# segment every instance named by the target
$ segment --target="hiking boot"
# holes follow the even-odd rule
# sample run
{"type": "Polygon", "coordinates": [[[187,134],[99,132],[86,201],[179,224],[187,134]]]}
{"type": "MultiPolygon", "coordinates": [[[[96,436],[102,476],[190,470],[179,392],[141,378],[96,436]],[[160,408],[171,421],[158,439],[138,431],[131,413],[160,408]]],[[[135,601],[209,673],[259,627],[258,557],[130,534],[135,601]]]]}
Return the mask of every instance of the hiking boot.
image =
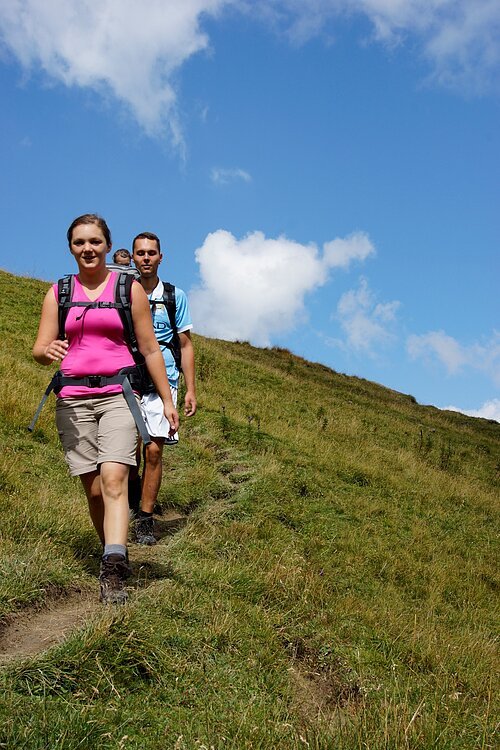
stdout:
{"type": "Polygon", "coordinates": [[[129,577],[131,573],[127,558],[120,554],[114,554],[112,553],[102,557],[99,577],[100,587],[100,601],[105,604],[123,604],[128,600],[128,595],[125,589],[125,580],[129,577]]]}
{"type": "Polygon", "coordinates": [[[144,516],[140,515],[136,519],[134,524],[135,532],[135,539],[138,544],[151,546],[157,543],[153,533],[154,529],[154,521],[152,516],[144,516]]]}

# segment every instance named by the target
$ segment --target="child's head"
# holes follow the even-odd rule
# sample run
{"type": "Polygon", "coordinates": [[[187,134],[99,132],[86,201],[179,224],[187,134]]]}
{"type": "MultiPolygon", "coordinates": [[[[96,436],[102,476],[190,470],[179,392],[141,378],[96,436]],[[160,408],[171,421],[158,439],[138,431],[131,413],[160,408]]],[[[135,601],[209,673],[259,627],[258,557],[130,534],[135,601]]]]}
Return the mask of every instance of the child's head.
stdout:
{"type": "Polygon", "coordinates": [[[131,255],[129,251],[125,248],[121,248],[116,251],[113,255],[113,262],[118,265],[126,266],[130,266],[131,262],[131,255]]]}

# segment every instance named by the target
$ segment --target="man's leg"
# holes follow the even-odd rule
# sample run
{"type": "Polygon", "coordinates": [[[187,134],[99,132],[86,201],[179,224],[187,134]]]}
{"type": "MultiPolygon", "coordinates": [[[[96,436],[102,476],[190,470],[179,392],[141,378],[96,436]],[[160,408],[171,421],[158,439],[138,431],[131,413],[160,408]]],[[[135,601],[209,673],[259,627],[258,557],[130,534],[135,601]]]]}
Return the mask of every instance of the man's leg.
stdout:
{"type": "Polygon", "coordinates": [[[162,479],[162,458],[164,442],[164,438],[152,437],[150,444],[145,447],[145,456],[142,483],[142,493],[141,508],[143,512],[149,513],[153,513],[154,508],[160,488],[162,479]]]}
{"type": "Polygon", "coordinates": [[[164,438],[160,437],[152,437],[149,445],[145,446],[144,453],[144,464],[142,482],[142,494],[141,509],[135,523],[136,540],[138,544],[152,545],[157,543],[153,533],[154,527],[153,514],[154,508],[160,488],[162,479],[162,457],[164,442],[164,438]]]}
{"type": "Polygon", "coordinates": [[[142,484],[140,475],[141,453],[142,442],[139,436],[136,454],[136,467],[130,467],[128,483],[129,518],[133,519],[137,516],[140,510],[141,504],[142,484]]]}

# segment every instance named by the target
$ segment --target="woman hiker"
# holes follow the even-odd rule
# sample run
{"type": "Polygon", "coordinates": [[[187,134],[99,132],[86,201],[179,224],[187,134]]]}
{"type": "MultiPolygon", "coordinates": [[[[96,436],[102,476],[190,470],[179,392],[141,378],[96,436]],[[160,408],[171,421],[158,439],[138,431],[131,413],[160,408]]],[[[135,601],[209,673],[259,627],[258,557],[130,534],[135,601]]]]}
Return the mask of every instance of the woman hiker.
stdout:
{"type": "MultiPolygon", "coordinates": [[[[74,219],[67,232],[69,247],[78,267],[65,325],[65,340],[59,339],[58,300],[58,284],[53,285],[45,296],[38,333],[33,349],[33,355],[38,364],[47,365],[60,361],[62,377],[56,403],[56,423],[71,475],[80,477],[87,497],[91,519],[103,546],[100,574],[100,600],[105,603],[124,603],[127,599],[125,582],[130,573],[126,546],[129,520],[127,489],[129,468],[136,465],[137,430],[133,415],[124,396],[123,376],[118,374],[124,367],[134,371],[135,363],[118,309],[114,305],[117,273],[106,268],[106,256],[111,248],[111,235],[105,220],[94,214],[86,214],[74,219]]],[[[148,371],[163,402],[165,415],[174,435],[178,427],[178,414],[173,404],[162,355],[153,330],[148,299],[140,284],[134,281],[130,291],[132,320],[138,347],[145,360],[148,371]]]]}

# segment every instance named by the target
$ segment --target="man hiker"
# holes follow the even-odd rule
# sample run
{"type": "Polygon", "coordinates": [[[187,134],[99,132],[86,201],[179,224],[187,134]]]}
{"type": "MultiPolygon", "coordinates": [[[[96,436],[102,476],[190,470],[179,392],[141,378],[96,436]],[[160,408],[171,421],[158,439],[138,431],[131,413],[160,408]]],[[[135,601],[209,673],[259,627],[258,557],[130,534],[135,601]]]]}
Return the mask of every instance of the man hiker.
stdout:
{"type": "MultiPolygon", "coordinates": [[[[161,281],[158,275],[158,269],[163,257],[158,236],[149,232],[142,232],[135,237],[132,246],[133,261],[140,275],[139,280],[149,299],[155,334],[163,355],[174,404],[176,405],[180,368],[183,372],[185,383],[184,414],[189,417],[196,412],[195,371],[194,352],[191,336],[192,324],[186,295],[183,290],[161,281]]],[[[141,409],[146,426],[151,438],[151,443],[144,447],[144,464],[142,480],[141,507],[136,517],[134,526],[136,543],[150,545],[155,544],[153,512],[162,480],[162,457],[164,444],[174,444],[178,442],[178,434],[169,438],[170,426],[163,413],[162,402],[155,390],[143,395],[141,401],[141,409]]]]}

